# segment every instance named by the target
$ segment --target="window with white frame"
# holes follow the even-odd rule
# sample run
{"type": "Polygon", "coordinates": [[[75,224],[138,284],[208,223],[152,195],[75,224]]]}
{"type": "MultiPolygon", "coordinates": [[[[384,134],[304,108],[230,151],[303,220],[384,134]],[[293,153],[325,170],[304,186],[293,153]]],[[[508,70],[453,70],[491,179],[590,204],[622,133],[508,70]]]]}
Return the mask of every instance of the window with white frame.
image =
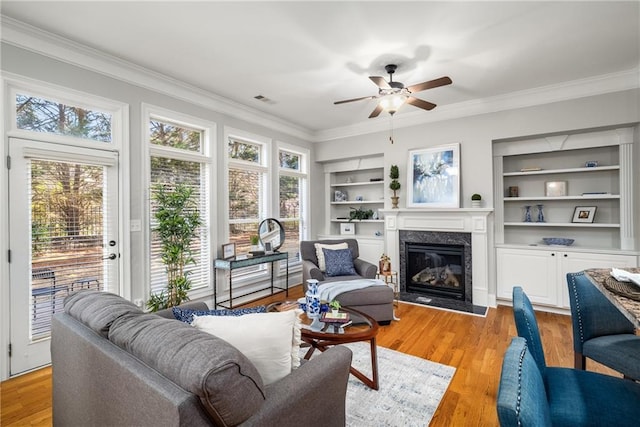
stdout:
{"type": "Polygon", "coordinates": [[[229,234],[229,241],[236,244],[236,253],[248,253],[251,245],[251,236],[256,235],[260,221],[268,216],[268,189],[269,167],[268,143],[232,136],[228,137],[228,152],[229,234]]]}
{"type": "Polygon", "coordinates": [[[188,265],[186,269],[192,290],[207,288],[210,284],[211,239],[210,232],[210,197],[211,187],[210,180],[212,160],[209,137],[211,129],[205,125],[198,125],[196,120],[190,123],[149,114],[148,119],[149,166],[150,216],[151,232],[150,247],[150,285],[152,294],[165,290],[167,282],[167,274],[162,258],[160,239],[154,231],[158,223],[155,215],[158,209],[154,196],[161,188],[168,192],[180,185],[185,186],[192,190],[192,199],[195,200],[201,223],[195,240],[190,247],[191,255],[195,262],[188,265]]]}
{"type": "Polygon", "coordinates": [[[286,236],[285,242],[281,250],[289,253],[289,262],[300,262],[299,247],[300,240],[306,239],[306,224],[307,188],[308,184],[307,175],[307,161],[308,157],[305,152],[296,150],[288,147],[280,146],[278,153],[278,183],[279,187],[278,212],[279,219],[285,228],[286,236]]]}

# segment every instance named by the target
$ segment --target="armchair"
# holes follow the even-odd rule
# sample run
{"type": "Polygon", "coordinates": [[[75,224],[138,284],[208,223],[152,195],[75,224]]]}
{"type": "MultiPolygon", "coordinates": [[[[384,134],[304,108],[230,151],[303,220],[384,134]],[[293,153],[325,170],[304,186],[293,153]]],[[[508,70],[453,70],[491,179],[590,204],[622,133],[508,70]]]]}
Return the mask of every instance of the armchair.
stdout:
{"type": "MultiPolygon", "coordinates": [[[[363,278],[370,279],[376,278],[377,266],[359,258],[358,243],[356,239],[300,241],[300,252],[302,261],[303,279],[303,286],[306,293],[308,279],[315,279],[322,283],[318,286],[322,287],[323,283],[354,280],[363,278]],[[321,270],[316,249],[316,244],[327,245],[345,244],[351,251],[355,274],[336,276],[330,276],[321,270]]],[[[343,305],[349,306],[365,313],[373,318],[382,325],[389,324],[393,318],[393,303],[394,293],[390,286],[372,286],[342,293],[335,298],[343,305]]],[[[354,319],[355,323],[360,319],[354,319]]]]}
{"type": "Polygon", "coordinates": [[[607,366],[623,374],[626,379],[640,380],[640,336],[635,335],[635,327],[590,281],[583,272],[566,274],[569,291],[574,343],[574,368],[584,370],[587,357],[597,362],[607,366]]]}
{"type": "Polygon", "coordinates": [[[303,282],[306,290],[306,280],[311,279],[315,279],[321,282],[330,281],[340,281],[364,278],[374,278],[377,271],[377,266],[359,258],[359,249],[357,239],[342,239],[340,240],[326,240],[304,241],[300,241],[300,252],[302,261],[303,275],[303,282]],[[333,277],[327,276],[325,271],[321,270],[316,248],[315,244],[328,245],[346,244],[351,251],[356,275],[338,276],[333,277]]]}

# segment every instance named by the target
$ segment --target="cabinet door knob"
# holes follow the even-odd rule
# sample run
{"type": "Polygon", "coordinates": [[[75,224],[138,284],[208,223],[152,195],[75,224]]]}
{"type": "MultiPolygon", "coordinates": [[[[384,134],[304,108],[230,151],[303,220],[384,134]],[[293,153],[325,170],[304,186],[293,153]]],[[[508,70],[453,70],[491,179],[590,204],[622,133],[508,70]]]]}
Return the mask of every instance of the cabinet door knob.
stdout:
{"type": "Polygon", "coordinates": [[[555,253],[551,253],[551,256],[555,256],[555,253]]]}
{"type": "Polygon", "coordinates": [[[562,256],[567,257],[568,257],[568,254],[565,254],[562,256]]]}

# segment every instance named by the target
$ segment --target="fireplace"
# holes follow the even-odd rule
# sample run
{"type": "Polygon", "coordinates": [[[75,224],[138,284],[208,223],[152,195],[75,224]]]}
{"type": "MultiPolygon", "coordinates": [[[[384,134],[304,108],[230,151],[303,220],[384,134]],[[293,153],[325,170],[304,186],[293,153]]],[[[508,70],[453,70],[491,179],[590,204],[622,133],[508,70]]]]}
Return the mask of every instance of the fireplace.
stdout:
{"type": "Polygon", "coordinates": [[[401,296],[408,301],[419,301],[428,299],[440,306],[447,308],[457,309],[462,305],[472,305],[473,290],[472,285],[472,233],[458,232],[447,232],[412,230],[399,230],[400,282],[401,296]]]}
{"type": "Polygon", "coordinates": [[[464,245],[459,245],[420,243],[405,243],[406,276],[405,280],[407,292],[416,292],[464,300],[465,292],[464,245]]]}

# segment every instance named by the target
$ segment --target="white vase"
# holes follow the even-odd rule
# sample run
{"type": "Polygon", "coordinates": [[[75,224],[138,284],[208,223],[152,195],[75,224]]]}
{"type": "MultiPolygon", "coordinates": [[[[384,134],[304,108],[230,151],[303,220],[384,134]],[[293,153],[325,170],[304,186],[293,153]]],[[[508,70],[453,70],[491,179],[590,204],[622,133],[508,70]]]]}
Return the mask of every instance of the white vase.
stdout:
{"type": "Polygon", "coordinates": [[[472,208],[481,208],[482,206],[482,200],[472,200],[471,203],[472,208]]]}

